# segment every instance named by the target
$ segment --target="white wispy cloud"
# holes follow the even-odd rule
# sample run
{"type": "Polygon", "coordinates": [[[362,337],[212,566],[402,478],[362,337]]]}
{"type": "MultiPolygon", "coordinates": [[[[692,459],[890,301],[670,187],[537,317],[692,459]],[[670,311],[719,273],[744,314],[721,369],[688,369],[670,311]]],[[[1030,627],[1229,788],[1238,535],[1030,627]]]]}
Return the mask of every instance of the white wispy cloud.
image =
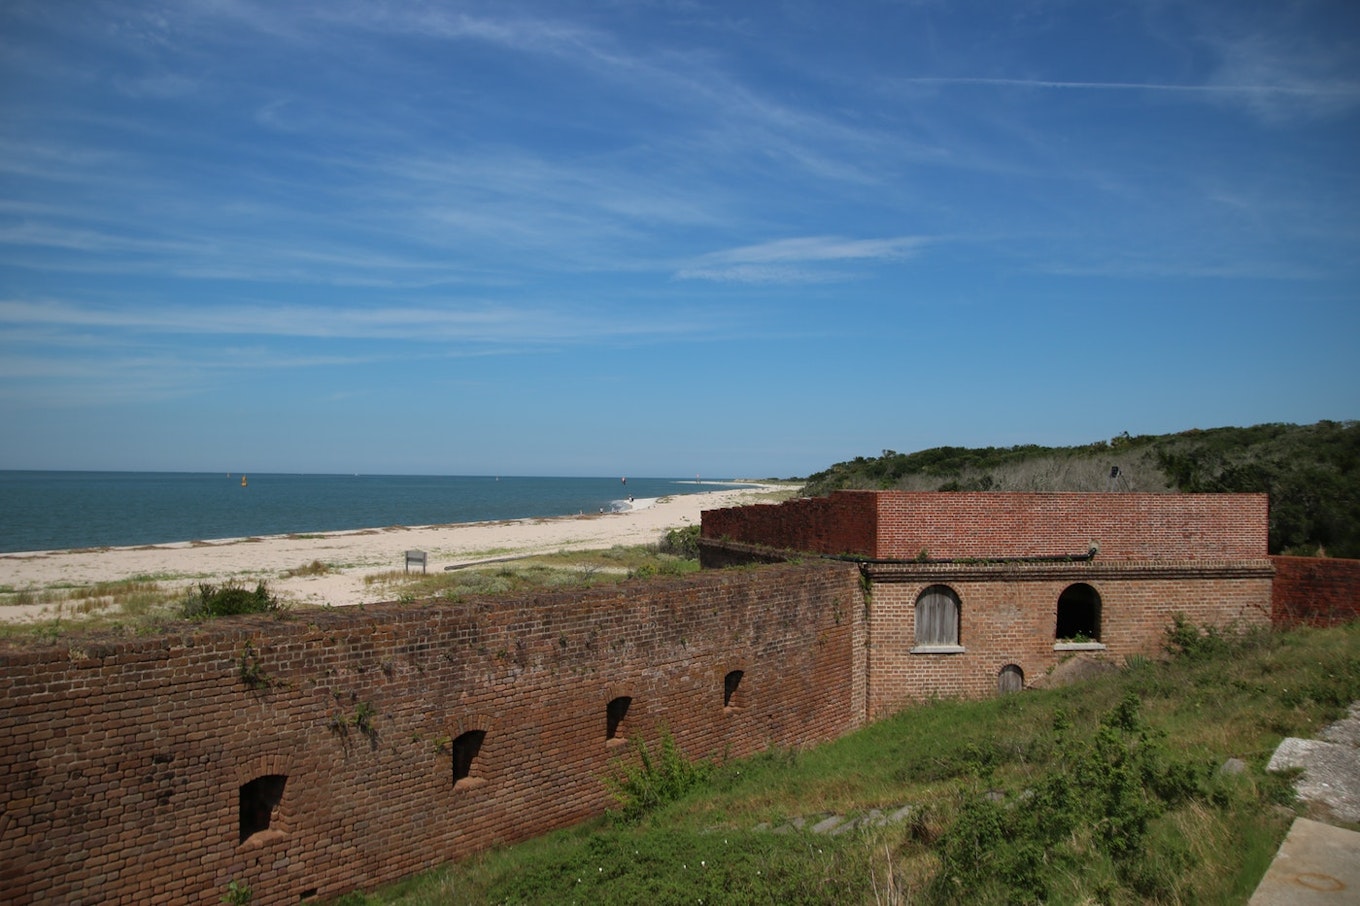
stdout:
{"type": "Polygon", "coordinates": [[[915,257],[930,240],[924,237],[910,236],[870,239],[855,239],[831,236],[814,236],[783,239],[709,253],[680,268],[675,274],[676,278],[746,283],[771,283],[827,282],[853,278],[854,272],[820,265],[896,261],[915,257]]]}
{"type": "Polygon", "coordinates": [[[1282,123],[1302,118],[1322,118],[1340,115],[1360,105],[1360,82],[1347,72],[1349,66],[1334,53],[1321,48],[1285,48],[1263,35],[1230,38],[1215,36],[1208,41],[1217,59],[1210,77],[1200,82],[1114,81],[972,76],[922,76],[897,79],[897,84],[923,86],[972,86],[1022,90],[1141,93],[1183,97],[1187,100],[1231,105],[1245,110],[1268,123],[1282,123]]]}
{"type": "MultiPolygon", "coordinates": [[[[1360,105],[1360,83],[1354,76],[1355,46],[1330,47],[1313,38],[1250,33],[1216,38],[1211,42],[1219,58],[1218,66],[1204,89],[1243,105],[1262,121],[1272,124],[1286,124],[1303,119],[1323,119],[1345,114],[1360,105]]],[[[1354,40],[1353,36],[1335,36],[1344,40],[1354,40]]]]}
{"type": "Polygon", "coordinates": [[[101,305],[60,299],[0,299],[0,399],[23,405],[84,406],[182,398],[211,390],[226,375],[363,369],[487,356],[538,355],[546,348],[604,348],[669,341],[701,341],[720,332],[716,321],[680,307],[659,316],[642,310],[625,319],[591,308],[561,304],[534,308],[487,303],[400,304],[362,307],[262,304],[205,307],[180,305],[101,305]]]}
{"type": "MultiPolygon", "coordinates": [[[[197,50],[180,62],[191,68],[231,47],[250,54],[326,55],[367,60],[383,53],[374,35],[474,44],[557,68],[564,82],[585,78],[604,109],[621,106],[608,149],[577,153],[485,139],[477,147],[427,138],[401,102],[359,119],[299,88],[256,84],[251,116],[273,131],[313,137],[312,151],[291,147],[282,153],[299,169],[316,167],[346,177],[331,190],[318,180],[299,198],[242,212],[234,196],[259,199],[274,187],[241,180],[244,157],[228,165],[229,183],[200,182],[193,188],[198,209],[181,208],[180,174],[146,169],[133,154],[121,153],[115,171],[72,157],[85,149],[63,149],[69,163],[53,169],[48,151],[18,143],[0,162],[16,170],[55,169],[54,177],[103,189],[111,175],[138,203],[128,214],[144,228],[139,236],[86,223],[11,225],[0,244],[105,253],[99,260],[31,260],[22,265],[85,272],[170,274],[191,279],[255,280],[342,286],[425,286],[462,280],[493,282],[528,271],[647,271],[670,230],[742,228],[743,200],[730,183],[753,173],[785,184],[807,180],[869,188],[884,182],[883,158],[911,154],[912,141],[774,98],[726,68],[719,57],[665,46],[629,47],[607,30],[556,18],[552,9],[472,11],[341,2],[308,9],[228,0],[202,6],[131,9],[119,15],[119,33],[160,69],[142,78],[211,95],[226,88],[221,68],[207,66],[176,76],[167,70],[192,35],[197,50]],[[256,237],[268,232],[288,235],[287,244],[256,237]],[[346,243],[331,235],[336,223],[351,233],[346,243]]],[[[817,273],[784,265],[777,275],[768,264],[759,275],[748,266],[744,281],[842,279],[825,266],[817,273]]],[[[562,120],[575,127],[572,111],[535,108],[524,116],[562,120]]],[[[175,147],[176,135],[143,137],[175,147]]]]}
{"type": "Polygon", "coordinates": [[[139,253],[182,254],[199,250],[192,243],[163,239],[151,239],[86,228],[73,228],[35,220],[26,220],[17,224],[0,227],[0,245],[12,245],[26,247],[48,247],[87,252],[110,253],[139,253]]]}
{"type": "Polygon", "coordinates": [[[903,84],[942,85],[975,85],[1005,87],[1082,90],[1164,92],[1195,95],[1281,96],[1288,97],[1313,96],[1346,99],[1351,103],[1360,98],[1360,84],[1344,82],[1296,82],[1292,84],[1251,84],[1226,81],[1197,84],[1053,80],[1024,78],[972,77],[909,77],[897,80],[903,84]]]}
{"type": "MultiPolygon", "coordinates": [[[[118,331],[144,335],[187,335],[207,338],[228,336],[306,338],[322,340],[346,340],[509,345],[516,346],[595,342],[703,335],[701,321],[685,313],[634,316],[624,320],[608,313],[572,310],[566,306],[535,307],[449,302],[438,307],[405,305],[358,307],[283,305],[238,305],[209,308],[167,305],[150,307],[106,307],[55,300],[0,299],[0,328],[10,335],[20,329],[44,328],[74,331],[118,331]]],[[[62,335],[50,334],[54,343],[62,335]]]]}

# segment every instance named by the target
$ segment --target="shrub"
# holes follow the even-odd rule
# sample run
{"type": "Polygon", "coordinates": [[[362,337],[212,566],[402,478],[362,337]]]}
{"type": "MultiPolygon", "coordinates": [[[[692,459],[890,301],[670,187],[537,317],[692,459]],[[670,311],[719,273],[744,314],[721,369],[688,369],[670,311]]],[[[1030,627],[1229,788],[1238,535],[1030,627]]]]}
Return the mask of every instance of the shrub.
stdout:
{"type": "Polygon", "coordinates": [[[699,556],[700,525],[692,525],[687,527],[671,529],[666,532],[658,546],[659,552],[695,561],[699,556]]]}
{"type": "MultiPolygon", "coordinates": [[[[1122,885],[1143,897],[1164,897],[1171,877],[1149,854],[1150,824],[1168,808],[1185,801],[1206,799],[1211,766],[1171,757],[1159,735],[1144,725],[1137,697],[1130,693],[1101,718],[1098,730],[1088,739],[1073,738],[1066,720],[1054,720],[1058,745],[1054,765],[1031,787],[1018,795],[995,792],[967,795],[954,822],[940,842],[941,867],[932,891],[937,901],[1036,903],[1052,898],[1047,865],[1066,862],[1092,850],[1108,859],[1122,885]]],[[[985,781],[991,773],[984,766],[977,774],[985,781]]]]}
{"type": "Polygon", "coordinates": [[[315,559],[310,564],[288,570],[283,574],[285,578],[328,575],[332,571],[332,567],[328,564],[319,560],[315,559]]]}
{"type": "Polygon", "coordinates": [[[248,906],[253,900],[253,894],[250,887],[244,882],[232,879],[228,884],[226,893],[222,897],[220,902],[229,906],[248,906]]]}
{"type": "Polygon", "coordinates": [[[276,597],[270,594],[264,582],[259,582],[253,592],[235,583],[228,583],[219,587],[208,583],[202,583],[184,599],[182,610],[185,617],[191,619],[202,619],[241,614],[275,612],[280,610],[281,606],[276,597]]]}
{"type": "Polygon", "coordinates": [[[634,748],[638,757],[638,764],[618,761],[619,774],[605,778],[606,784],[621,807],[621,816],[626,821],[636,821],[646,814],[677,800],[707,781],[712,767],[705,762],[689,762],[679,749],[670,733],[662,730],[660,752],[654,757],[642,738],[635,739],[634,748]]]}
{"type": "Polygon", "coordinates": [[[1173,614],[1173,625],[1166,630],[1164,646],[1169,653],[1189,660],[1200,661],[1225,654],[1230,645],[1216,627],[1210,626],[1202,631],[1180,613],[1173,614]]]}

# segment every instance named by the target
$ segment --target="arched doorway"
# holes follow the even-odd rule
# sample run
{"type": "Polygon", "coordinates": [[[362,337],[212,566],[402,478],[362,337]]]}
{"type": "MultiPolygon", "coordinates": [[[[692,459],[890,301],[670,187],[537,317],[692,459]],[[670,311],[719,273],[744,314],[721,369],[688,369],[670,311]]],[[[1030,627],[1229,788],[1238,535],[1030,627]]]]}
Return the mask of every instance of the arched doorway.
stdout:
{"type": "Polygon", "coordinates": [[[1000,669],[998,676],[998,694],[1005,694],[1022,691],[1024,687],[1024,676],[1022,668],[1015,664],[1007,664],[1000,669]]]}
{"type": "Polygon", "coordinates": [[[1057,604],[1055,638],[1060,641],[1099,642],[1101,637],[1101,598],[1096,589],[1086,583],[1077,583],[1066,588],[1059,597],[1057,604]]]}

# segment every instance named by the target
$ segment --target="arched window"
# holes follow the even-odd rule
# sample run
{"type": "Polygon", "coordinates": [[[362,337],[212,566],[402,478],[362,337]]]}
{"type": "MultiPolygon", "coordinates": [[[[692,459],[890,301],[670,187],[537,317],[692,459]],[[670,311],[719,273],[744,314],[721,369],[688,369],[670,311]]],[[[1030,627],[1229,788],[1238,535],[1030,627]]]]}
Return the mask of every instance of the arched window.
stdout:
{"type": "Polygon", "coordinates": [[[958,596],[949,586],[933,585],[924,590],[917,599],[915,606],[915,639],[917,648],[949,647],[959,647],[960,601],[958,596]]]}
{"type": "Polygon", "coordinates": [[[263,775],[239,787],[239,841],[243,843],[253,835],[269,830],[274,814],[282,799],[287,778],[285,775],[263,775]]]}
{"type": "Polygon", "coordinates": [[[741,684],[744,674],[743,670],[734,670],[727,673],[724,678],[723,704],[724,708],[733,709],[743,707],[745,697],[741,688],[741,684]]]}
{"type": "Polygon", "coordinates": [[[623,740],[623,725],[632,701],[630,696],[620,696],[611,700],[607,705],[607,720],[606,741],[623,740]]]}
{"type": "Polygon", "coordinates": [[[1099,642],[1101,637],[1101,601],[1099,593],[1089,584],[1079,583],[1068,587],[1060,595],[1057,604],[1055,638],[1060,641],[1073,642],[1099,642]]]}
{"type": "Polygon", "coordinates": [[[1006,694],[1021,691],[1024,687],[1024,676],[1022,668],[1015,664],[1007,664],[1000,669],[998,676],[998,694],[1006,694]]]}
{"type": "Polygon", "coordinates": [[[481,730],[473,730],[463,733],[452,741],[450,748],[452,757],[452,774],[455,787],[461,785],[470,785],[479,782],[474,772],[475,762],[485,739],[486,733],[481,730]]]}

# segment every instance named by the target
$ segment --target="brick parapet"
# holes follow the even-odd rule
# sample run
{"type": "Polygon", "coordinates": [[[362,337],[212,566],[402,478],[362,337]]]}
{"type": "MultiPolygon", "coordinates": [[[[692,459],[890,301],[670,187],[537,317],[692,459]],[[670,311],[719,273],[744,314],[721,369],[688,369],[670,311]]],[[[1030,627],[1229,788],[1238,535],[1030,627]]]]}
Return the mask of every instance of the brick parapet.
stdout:
{"type": "Polygon", "coordinates": [[[1075,556],[1097,546],[1102,560],[1203,560],[1264,558],[1268,551],[1268,496],[1257,494],[1012,493],[968,492],[881,492],[877,557],[911,558],[923,554],[938,559],[1075,556]]]}
{"type": "Polygon", "coordinates": [[[1080,556],[1096,544],[1104,560],[1239,560],[1266,557],[1268,545],[1268,496],[1263,494],[1187,494],[838,491],[828,497],[793,500],[774,507],[747,507],[705,512],[702,537],[752,543],[772,549],[793,549],[826,554],[855,554],[884,559],[985,559],[1080,556]]]}
{"type": "Polygon", "coordinates": [[[800,498],[774,505],[746,506],[704,511],[701,521],[701,538],[738,541],[775,550],[795,550],[828,554],[848,553],[872,556],[877,547],[878,519],[878,496],[871,492],[838,492],[828,497],[800,498]]]}
{"type": "Polygon", "coordinates": [[[1277,556],[1271,558],[1276,570],[1276,579],[1273,587],[1272,612],[1276,626],[1284,628],[1301,625],[1330,626],[1348,622],[1360,616],[1360,560],[1277,556]]]}
{"type": "Polygon", "coordinates": [[[1107,579],[1119,580],[1144,579],[1189,580],[1248,578],[1271,579],[1276,571],[1270,558],[1233,561],[1044,562],[1040,563],[1011,562],[945,563],[886,562],[866,563],[862,568],[866,575],[874,582],[932,581],[967,581],[1018,582],[1060,580],[1088,582],[1107,579]]]}
{"type": "Polygon", "coordinates": [[[700,563],[703,569],[717,569],[736,566],[777,563],[803,559],[807,556],[806,552],[795,550],[784,550],[769,548],[759,544],[701,537],[698,542],[700,563]]]}
{"type": "Polygon", "coordinates": [[[365,889],[499,843],[525,839],[599,813],[611,802],[602,781],[615,757],[632,757],[624,739],[656,740],[664,726],[691,757],[733,756],[834,738],[862,723],[864,606],[858,573],[851,565],[811,563],[551,594],[302,613],[281,621],[266,617],[224,618],[193,632],[138,639],[80,638],[41,650],[0,649],[0,866],[0,901],[8,903],[216,903],[232,879],[249,884],[256,904],[279,904],[365,889]],[[268,830],[241,841],[240,788],[267,775],[287,776],[268,830]],[[469,779],[455,786],[451,747],[460,733],[475,729],[486,734],[469,779]],[[606,742],[607,703],[622,694],[633,699],[613,743],[606,742]],[[723,708],[724,676],[743,670],[741,708],[723,708]]]}

